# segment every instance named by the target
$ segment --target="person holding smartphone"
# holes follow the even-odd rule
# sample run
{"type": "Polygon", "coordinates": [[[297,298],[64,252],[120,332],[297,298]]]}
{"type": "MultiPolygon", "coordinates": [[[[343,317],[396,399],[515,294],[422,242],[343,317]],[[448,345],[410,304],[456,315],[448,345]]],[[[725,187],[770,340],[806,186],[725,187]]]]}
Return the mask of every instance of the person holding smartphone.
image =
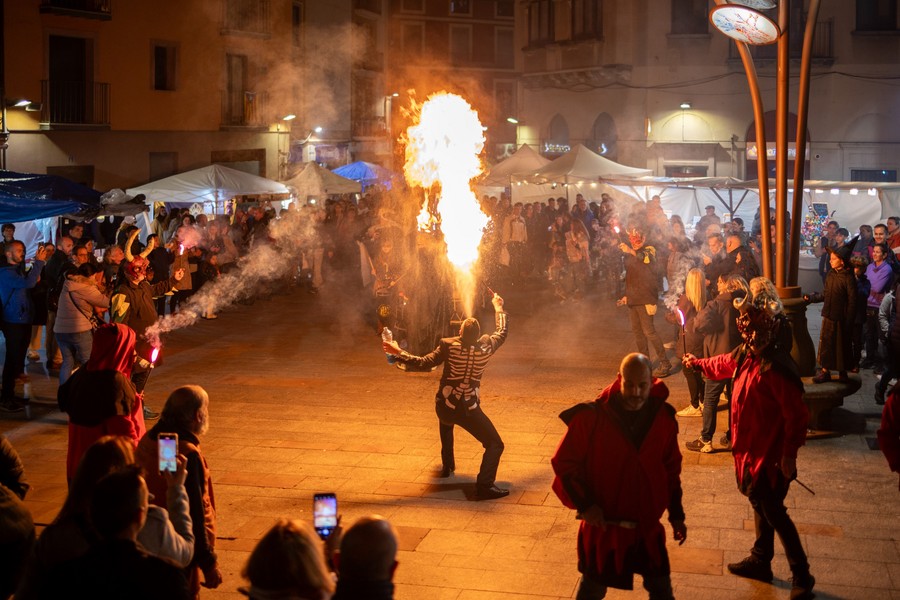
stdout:
{"type": "Polygon", "coordinates": [[[455,472],[454,443],[454,426],[458,425],[474,436],[485,448],[480,470],[476,482],[476,500],[496,499],[509,495],[509,490],[496,487],[495,481],[501,455],[504,449],[503,442],[490,419],[482,410],[480,404],[480,382],[487,364],[506,339],[508,330],[507,314],[503,309],[503,299],[495,293],[492,300],[495,311],[496,331],[490,335],[482,336],[479,321],[471,317],[464,320],[460,328],[459,336],[441,339],[437,348],[425,356],[416,356],[403,351],[396,342],[383,342],[383,348],[386,353],[398,356],[400,361],[426,370],[444,363],[444,368],[435,400],[440,432],[442,465],[439,477],[449,477],[455,472]]]}
{"type": "Polygon", "coordinates": [[[199,597],[200,587],[216,588],[223,582],[215,549],[216,537],[216,515],[212,479],[209,467],[200,448],[201,437],[208,431],[209,419],[209,396],[201,386],[189,385],[178,388],[171,393],[166,401],[159,421],[139,442],[135,459],[145,469],[147,485],[154,497],[153,504],[161,505],[165,502],[170,484],[165,473],[160,472],[161,461],[168,464],[168,454],[159,448],[160,443],[166,444],[166,439],[177,439],[177,453],[187,458],[184,486],[187,494],[194,538],[194,554],[187,568],[191,592],[194,598],[199,597]]]}

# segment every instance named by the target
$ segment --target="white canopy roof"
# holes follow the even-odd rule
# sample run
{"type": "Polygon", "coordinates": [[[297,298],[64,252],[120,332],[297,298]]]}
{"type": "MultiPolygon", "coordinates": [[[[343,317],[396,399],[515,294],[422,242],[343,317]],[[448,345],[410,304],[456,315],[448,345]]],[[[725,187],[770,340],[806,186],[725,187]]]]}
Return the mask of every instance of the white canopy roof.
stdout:
{"type": "Polygon", "coordinates": [[[510,185],[512,176],[529,176],[551,161],[541,155],[529,145],[523,144],[515,153],[493,166],[478,183],[477,186],[492,187],[506,187],[510,185]]]}
{"type": "Polygon", "coordinates": [[[283,183],[287,186],[293,188],[295,196],[302,199],[313,197],[322,198],[331,194],[357,193],[361,192],[361,183],[338,175],[320,166],[314,162],[309,162],[299,173],[283,183]]]}
{"type": "Polygon", "coordinates": [[[626,166],[607,159],[593,152],[579,143],[571,150],[559,158],[542,167],[528,177],[523,178],[532,183],[575,183],[589,181],[597,181],[602,178],[611,177],[639,177],[652,174],[652,170],[626,166]]]}
{"type": "Polygon", "coordinates": [[[268,194],[286,194],[290,192],[283,184],[245,172],[215,164],[168,177],[126,190],[129,195],[145,194],[148,203],[159,202],[191,204],[195,203],[212,204],[223,202],[239,195],[268,194]]]}

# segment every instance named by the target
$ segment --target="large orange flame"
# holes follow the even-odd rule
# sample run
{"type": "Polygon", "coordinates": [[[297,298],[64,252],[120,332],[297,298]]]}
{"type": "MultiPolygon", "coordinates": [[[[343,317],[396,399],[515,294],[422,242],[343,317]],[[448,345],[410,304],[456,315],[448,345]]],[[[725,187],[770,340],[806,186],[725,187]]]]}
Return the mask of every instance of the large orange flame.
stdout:
{"type": "Polygon", "coordinates": [[[478,248],[488,217],[482,211],[469,182],[483,171],[480,155],[484,145],[484,130],[476,111],[460,96],[443,92],[430,95],[420,109],[418,123],[407,129],[406,162],[404,168],[405,176],[410,185],[423,187],[426,191],[425,201],[419,217],[420,228],[429,229],[438,223],[446,241],[448,259],[454,265],[457,275],[457,290],[467,313],[472,315],[475,287],[474,268],[478,258],[478,248]],[[436,211],[432,212],[427,191],[438,187],[439,200],[436,205],[436,211]]]}

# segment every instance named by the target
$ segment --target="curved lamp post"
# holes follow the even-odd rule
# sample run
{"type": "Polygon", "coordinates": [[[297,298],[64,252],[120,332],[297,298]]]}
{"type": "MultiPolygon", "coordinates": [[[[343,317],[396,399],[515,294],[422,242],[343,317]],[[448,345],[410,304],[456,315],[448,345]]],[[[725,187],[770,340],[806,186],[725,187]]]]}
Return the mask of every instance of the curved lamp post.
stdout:
{"type": "Polygon", "coordinates": [[[788,0],[735,0],[731,3],[715,0],[716,5],[710,12],[710,21],[718,30],[735,40],[748,80],[755,119],[762,241],[763,272],[777,287],[793,326],[794,342],[792,353],[803,375],[812,375],[815,370],[814,348],[806,326],[805,307],[798,281],[800,234],[809,94],[809,77],[813,38],[820,0],[810,0],[801,58],[797,116],[797,131],[791,225],[789,239],[787,230],[788,194],[787,152],[788,148],[787,132],[790,58],[789,49],[790,13],[788,0]],[[774,249],[772,244],[769,211],[767,160],[763,106],[754,62],[747,45],[777,44],[776,111],[776,165],[775,188],[776,216],[774,249]],[[759,11],[776,7],[778,5],[777,23],[759,11]]]}

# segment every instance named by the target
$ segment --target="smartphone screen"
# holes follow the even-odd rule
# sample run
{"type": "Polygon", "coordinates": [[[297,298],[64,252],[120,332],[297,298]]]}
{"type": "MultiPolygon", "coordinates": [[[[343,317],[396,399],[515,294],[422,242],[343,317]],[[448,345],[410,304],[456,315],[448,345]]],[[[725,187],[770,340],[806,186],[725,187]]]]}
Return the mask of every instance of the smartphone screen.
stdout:
{"type": "Polygon", "coordinates": [[[337,500],[334,493],[323,493],[314,495],[313,510],[313,515],[314,527],[316,531],[323,540],[328,538],[337,525],[337,500]]]}
{"type": "Polygon", "coordinates": [[[178,453],[178,436],[174,433],[160,433],[158,436],[158,448],[159,470],[161,473],[168,472],[174,473],[177,468],[176,457],[178,453]]]}

